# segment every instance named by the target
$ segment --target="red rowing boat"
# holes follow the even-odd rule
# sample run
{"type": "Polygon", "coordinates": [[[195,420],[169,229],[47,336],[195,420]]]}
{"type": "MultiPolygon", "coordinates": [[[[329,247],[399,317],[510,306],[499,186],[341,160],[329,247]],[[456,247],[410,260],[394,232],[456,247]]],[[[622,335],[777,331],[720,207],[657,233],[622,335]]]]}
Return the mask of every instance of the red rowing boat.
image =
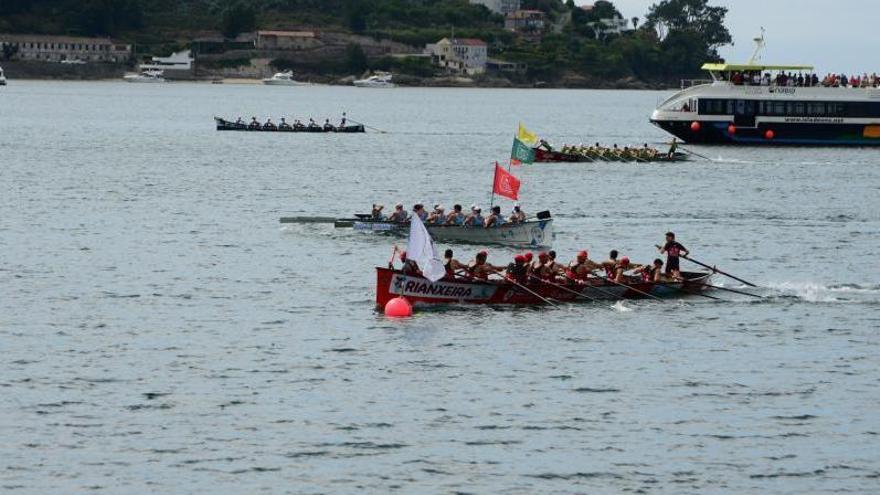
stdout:
{"type": "Polygon", "coordinates": [[[700,293],[708,290],[712,273],[682,272],[685,281],[656,283],[642,281],[634,278],[625,285],[619,285],[596,278],[594,283],[583,284],[570,282],[566,284],[552,284],[535,279],[521,286],[506,280],[444,279],[433,282],[421,276],[408,275],[399,270],[377,267],[377,280],[376,303],[377,309],[381,310],[389,300],[403,295],[416,307],[457,304],[506,305],[539,305],[545,303],[541,298],[563,302],[582,302],[593,300],[639,299],[648,297],[667,298],[677,298],[700,293]]]}

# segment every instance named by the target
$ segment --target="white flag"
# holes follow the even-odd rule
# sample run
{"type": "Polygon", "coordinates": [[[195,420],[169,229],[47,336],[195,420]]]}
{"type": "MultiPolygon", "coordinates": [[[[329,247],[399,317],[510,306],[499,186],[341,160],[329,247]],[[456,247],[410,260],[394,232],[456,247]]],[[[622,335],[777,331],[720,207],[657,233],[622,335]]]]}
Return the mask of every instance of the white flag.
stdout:
{"type": "Polygon", "coordinates": [[[425,277],[433,282],[437,281],[445,276],[445,267],[439,257],[430,235],[418,215],[412,215],[411,220],[411,224],[407,248],[407,258],[415,261],[425,277]]]}

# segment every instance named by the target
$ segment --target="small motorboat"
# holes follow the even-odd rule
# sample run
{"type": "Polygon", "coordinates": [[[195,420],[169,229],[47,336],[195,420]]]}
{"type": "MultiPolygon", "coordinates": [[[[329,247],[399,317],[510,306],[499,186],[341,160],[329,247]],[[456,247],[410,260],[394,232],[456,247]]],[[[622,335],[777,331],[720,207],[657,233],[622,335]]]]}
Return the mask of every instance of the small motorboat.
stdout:
{"type": "Polygon", "coordinates": [[[0,68],[0,86],[4,86],[7,85],[7,80],[6,78],[3,70],[1,66],[0,68]]]}
{"type": "Polygon", "coordinates": [[[366,79],[354,80],[353,85],[357,87],[372,88],[392,88],[396,85],[392,82],[393,74],[382,72],[377,72],[366,79]]]}
{"type": "Polygon", "coordinates": [[[424,277],[385,267],[376,267],[376,307],[380,312],[391,299],[403,296],[415,307],[447,306],[456,304],[479,305],[535,306],[545,304],[547,300],[555,302],[570,302],[609,301],[627,299],[660,298],[678,298],[701,294],[710,290],[712,273],[694,272],[682,272],[683,281],[667,282],[647,282],[633,276],[624,283],[616,283],[597,277],[586,283],[566,282],[552,282],[534,279],[522,285],[506,279],[494,280],[483,280],[465,277],[450,279],[446,278],[433,282],[424,277]]]}
{"type": "Polygon", "coordinates": [[[166,82],[163,71],[159,70],[147,70],[137,74],[131,74],[125,75],[123,79],[127,82],[136,83],[162,83],[166,82]]]}
{"type": "Polygon", "coordinates": [[[294,79],[294,73],[289,70],[288,71],[276,73],[271,78],[263,79],[262,83],[266,85],[283,86],[298,86],[307,85],[308,83],[299,82],[294,79]]]}

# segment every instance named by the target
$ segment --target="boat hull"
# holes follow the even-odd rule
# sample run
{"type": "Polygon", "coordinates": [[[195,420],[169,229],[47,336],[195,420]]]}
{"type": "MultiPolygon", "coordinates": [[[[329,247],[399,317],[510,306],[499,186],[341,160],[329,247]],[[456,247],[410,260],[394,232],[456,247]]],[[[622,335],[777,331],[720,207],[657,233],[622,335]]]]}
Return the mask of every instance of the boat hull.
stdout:
{"type": "Polygon", "coordinates": [[[304,133],[365,133],[365,127],[362,125],[357,125],[342,127],[335,127],[332,129],[325,129],[322,127],[310,127],[308,126],[300,128],[288,127],[284,128],[278,127],[271,128],[257,127],[251,127],[247,124],[238,124],[234,122],[215,117],[216,127],[216,131],[238,131],[261,132],[281,132],[304,133]]]}
{"type": "Polygon", "coordinates": [[[693,121],[651,119],[653,124],[689,144],[746,145],[798,145],[805,146],[816,145],[839,146],[880,146],[880,122],[873,124],[778,122],[761,122],[752,127],[734,127],[734,133],[730,132],[731,121],[695,121],[701,123],[695,132],[692,128],[693,121]],[[772,131],[772,137],[768,137],[768,131],[772,131]]]}
{"type": "MultiPolygon", "coordinates": [[[[522,248],[547,248],[551,247],[554,237],[552,218],[541,220],[532,220],[521,223],[509,223],[496,227],[485,228],[481,227],[469,227],[453,225],[425,225],[433,240],[440,243],[488,244],[501,245],[522,248]]],[[[351,227],[358,231],[373,232],[381,232],[404,236],[409,235],[409,223],[396,223],[358,219],[352,220],[339,220],[335,222],[335,227],[351,227]]]]}
{"type": "Polygon", "coordinates": [[[640,163],[649,162],[669,162],[686,161],[689,157],[683,153],[676,153],[671,158],[664,154],[660,154],[652,159],[616,156],[602,157],[563,153],[559,151],[549,151],[543,148],[534,148],[535,152],[535,162],[548,163],[559,163],[563,162],[578,163],[603,162],[636,162],[640,163]]]}
{"type": "Polygon", "coordinates": [[[632,282],[629,286],[618,285],[596,279],[596,285],[571,283],[558,287],[536,280],[528,283],[522,288],[506,280],[492,281],[479,281],[471,279],[440,280],[434,283],[421,276],[408,275],[399,271],[377,266],[376,299],[376,310],[382,310],[389,300],[401,296],[405,297],[415,307],[423,307],[458,305],[487,305],[530,306],[545,304],[543,298],[558,302],[588,302],[592,300],[606,301],[647,298],[646,294],[659,298],[680,298],[707,291],[711,278],[711,273],[685,272],[686,281],[673,283],[632,282]]]}

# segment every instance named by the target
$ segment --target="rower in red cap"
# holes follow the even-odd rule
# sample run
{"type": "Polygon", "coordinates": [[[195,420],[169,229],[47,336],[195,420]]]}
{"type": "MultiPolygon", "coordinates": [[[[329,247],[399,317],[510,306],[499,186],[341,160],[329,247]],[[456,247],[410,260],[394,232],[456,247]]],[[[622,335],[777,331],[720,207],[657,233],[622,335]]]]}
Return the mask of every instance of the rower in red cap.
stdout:
{"type": "Polygon", "coordinates": [[[517,254],[514,258],[514,262],[508,265],[506,277],[509,279],[521,284],[526,283],[528,276],[525,256],[521,254],[517,254]]]}
{"type": "Polygon", "coordinates": [[[629,257],[623,256],[615,269],[613,281],[619,283],[627,283],[627,278],[624,272],[641,269],[644,265],[636,264],[631,264],[629,257]]]}
{"type": "Polygon", "coordinates": [[[582,250],[576,254],[576,259],[571,262],[566,272],[566,276],[571,279],[582,281],[586,281],[588,277],[592,272],[594,270],[602,268],[602,265],[596,263],[589,259],[587,250],[582,250]]]}

